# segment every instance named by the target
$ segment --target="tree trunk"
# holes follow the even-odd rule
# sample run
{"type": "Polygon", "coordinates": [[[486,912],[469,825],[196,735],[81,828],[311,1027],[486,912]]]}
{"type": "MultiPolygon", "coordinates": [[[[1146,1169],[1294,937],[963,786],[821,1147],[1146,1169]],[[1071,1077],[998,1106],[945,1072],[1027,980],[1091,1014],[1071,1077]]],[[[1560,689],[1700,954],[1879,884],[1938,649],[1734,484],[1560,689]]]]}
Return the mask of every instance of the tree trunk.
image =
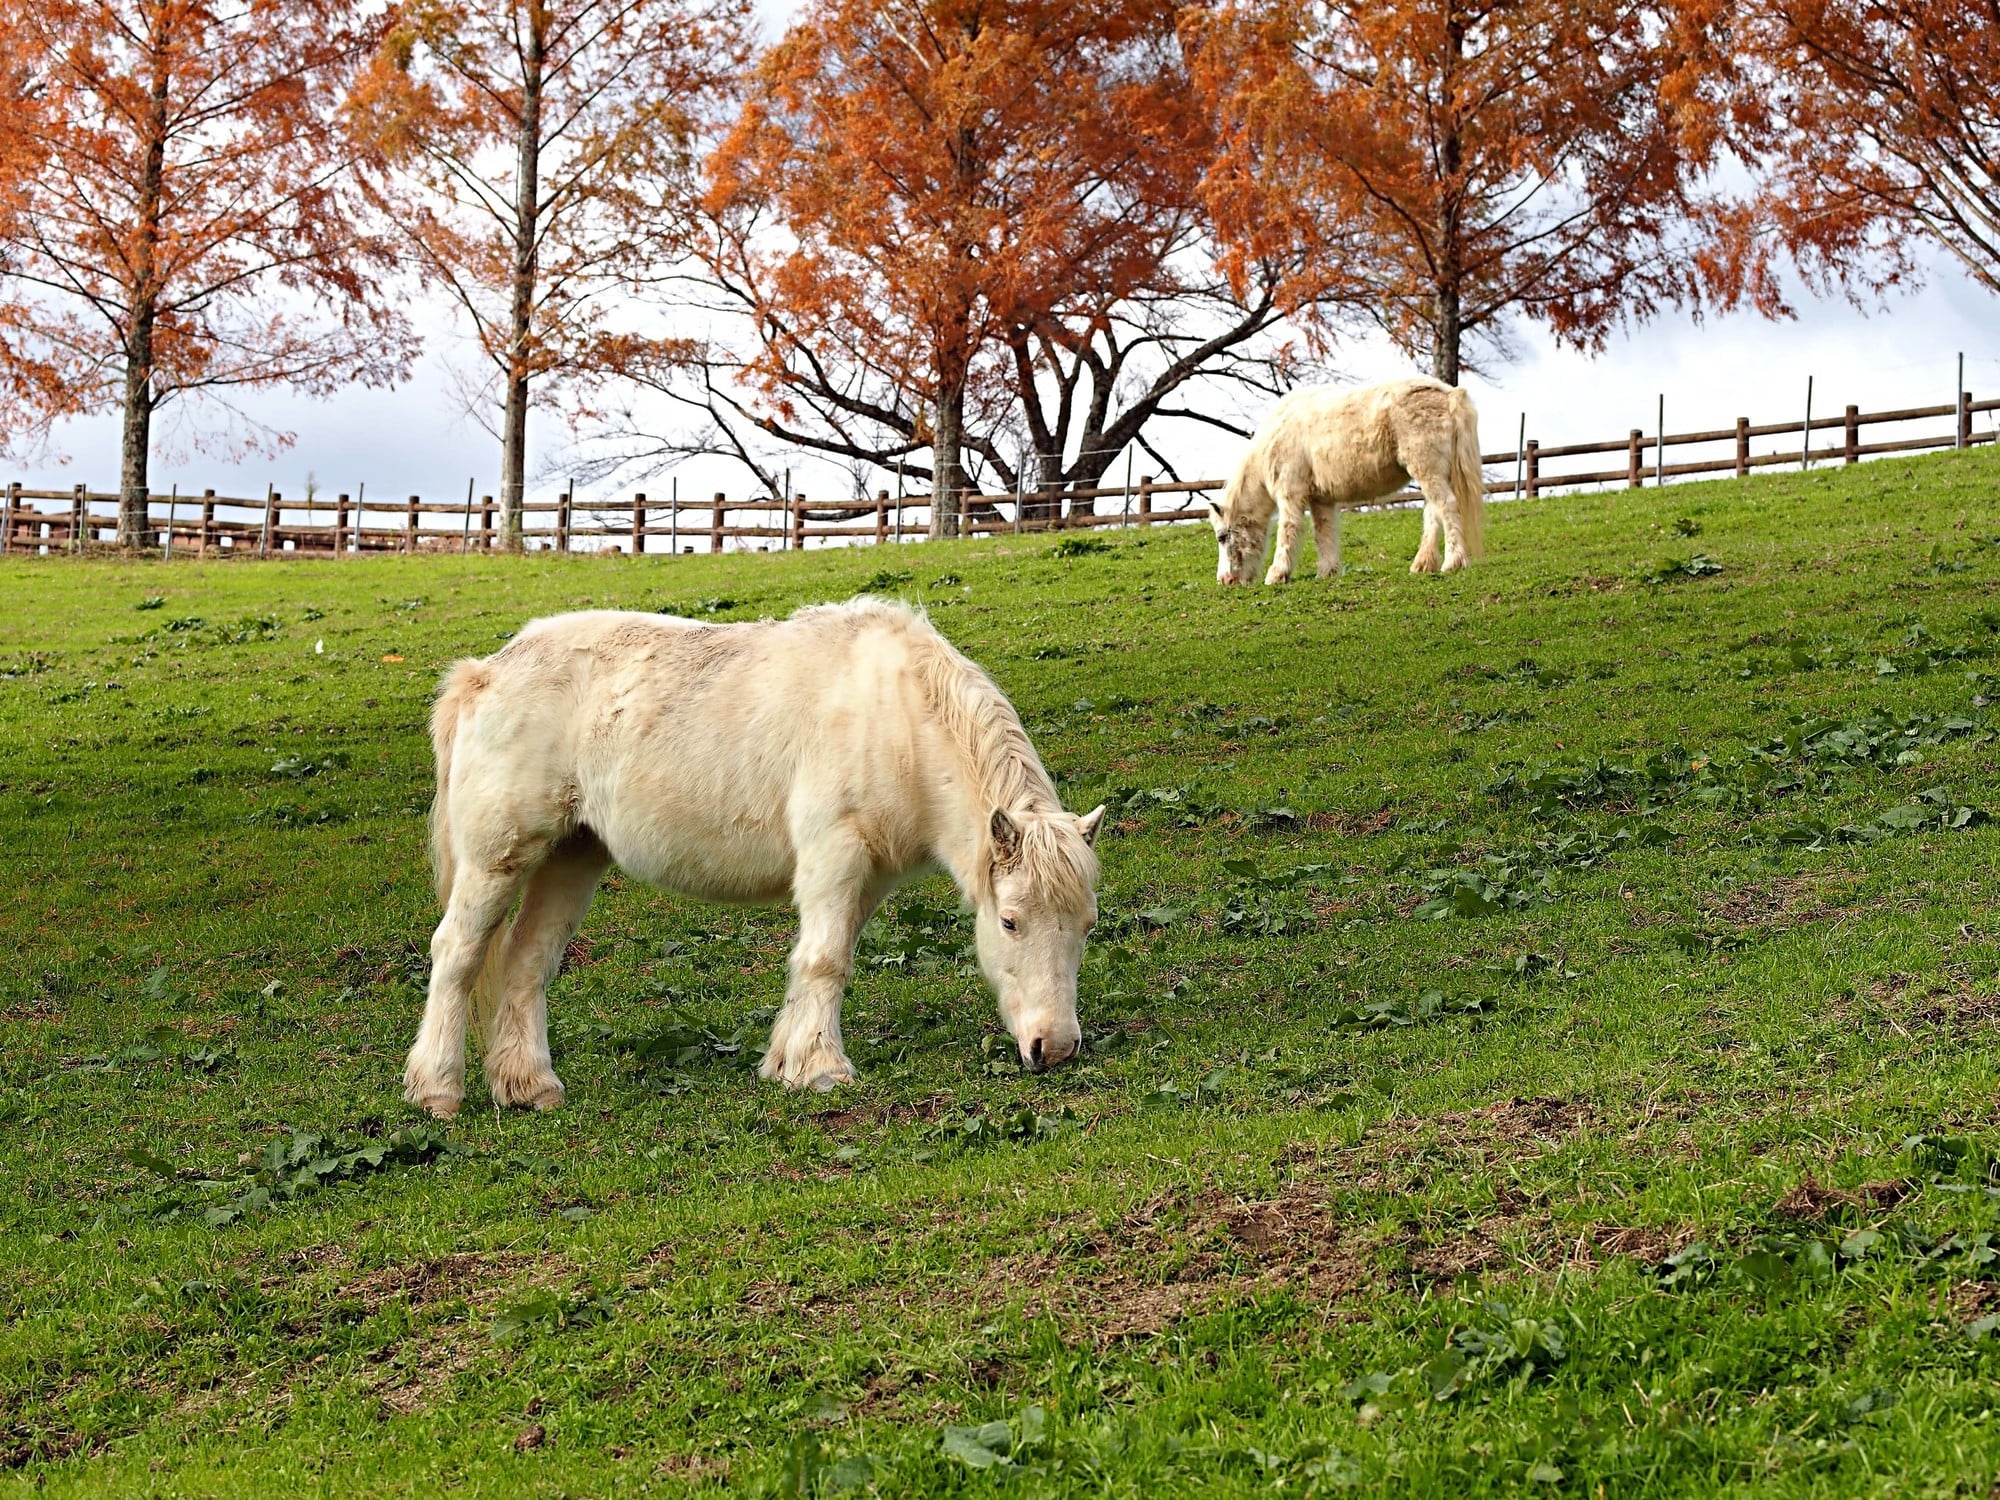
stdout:
{"type": "Polygon", "coordinates": [[[130,549],[145,549],[152,541],[148,512],[151,419],[157,403],[154,376],[158,283],[157,250],[161,229],[169,76],[164,38],[155,38],[155,62],[146,117],[147,151],[134,207],[137,231],[124,344],[125,377],[122,416],[118,545],[130,549]]]}
{"type": "Polygon", "coordinates": [[[941,372],[933,440],[935,477],[929,531],[931,539],[957,537],[961,532],[962,499],[964,487],[962,455],[965,379],[963,370],[941,372]]]}
{"type": "Polygon", "coordinates": [[[538,184],[546,15],[539,4],[531,4],[524,56],[522,107],[519,125],[517,178],[507,371],[501,457],[502,546],[516,552],[522,547],[524,488],[534,300],[538,274],[538,184]]]}
{"type": "Polygon", "coordinates": [[[1462,178],[1463,148],[1456,94],[1456,78],[1464,53],[1466,26],[1455,8],[1448,16],[1443,82],[1444,102],[1444,127],[1440,144],[1441,188],[1437,281],[1434,373],[1439,380],[1455,387],[1459,382],[1461,365],[1464,201],[1464,184],[1462,178]]]}
{"type": "Polygon", "coordinates": [[[1434,364],[1436,378],[1455,387],[1460,380],[1460,349],[1462,338],[1460,292],[1457,275],[1441,276],[1438,296],[1439,312],[1436,353],[1434,364]]]}
{"type": "Polygon", "coordinates": [[[148,513],[150,425],[155,404],[151,383],[152,310],[148,308],[135,322],[127,341],[121,448],[120,495],[117,537],[119,546],[138,550],[152,545],[148,513]]]}

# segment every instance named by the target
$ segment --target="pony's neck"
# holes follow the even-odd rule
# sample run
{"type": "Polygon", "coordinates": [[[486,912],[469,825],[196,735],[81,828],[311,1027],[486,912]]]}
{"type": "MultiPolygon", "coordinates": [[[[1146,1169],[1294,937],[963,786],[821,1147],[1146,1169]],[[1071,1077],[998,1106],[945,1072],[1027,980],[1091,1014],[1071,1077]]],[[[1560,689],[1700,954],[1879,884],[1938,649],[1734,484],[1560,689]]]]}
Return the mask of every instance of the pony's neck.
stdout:
{"type": "Polygon", "coordinates": [[[931,853],[970,898],[977,899],[991,883],[985,864],[990,852],[989,824],[993,810],[1040,811],[1057,805],[1055,790],[1014,710],[990,680],[939,637],[923,643],[920,665],[934,747],[937,799],[931,853]]]}
{"type": "Polygon", "coordinates": [[[987,828],[992,813],[978,787],[955,766],[946,784],[942,785],[932,843],[932,857],[953,879],[964,898],[976,903],[991,883],[986,865],[989,843],[987,828]]]}

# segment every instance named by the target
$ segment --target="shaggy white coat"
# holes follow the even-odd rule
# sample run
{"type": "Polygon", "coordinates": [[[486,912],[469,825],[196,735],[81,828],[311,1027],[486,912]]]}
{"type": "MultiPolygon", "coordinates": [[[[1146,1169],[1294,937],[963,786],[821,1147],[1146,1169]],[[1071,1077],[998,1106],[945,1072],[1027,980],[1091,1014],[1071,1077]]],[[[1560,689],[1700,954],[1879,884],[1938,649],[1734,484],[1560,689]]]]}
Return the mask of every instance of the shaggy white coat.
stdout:
{"type": "Polygon", "coordinates": [[[1208,506],[1218,543],[1218,582],[1247,583],[1264,552],[1274,511],[1278,518],[1278,544],[1264,582],[1284,584],[1295,572],[1306,513],[1312,514],[1321,578],[1340,570],[1339,508],[1379,501],[1414,481],[1424,494],[1423,536],[1411,571],[1438,572],[1441,540],[1443,571],[1460,569],[1481,554],[1484,500],[1476,408],[1466,391],[1427,377],[1411,377],[1359,388],[1301,387],[1282,398],[1255,434],[1220,502],[1208,506]]]}
{"type": "Polygon", "coordinates": [[[433,969],[423,1021],[405,1069],[405,1097],[442,1118],[462,1103],[467,1021],[476,996],[485,1043],[485,1069],[495,1104],[554,1107],[564,1096],[547,1047],[546,988],[608,865],[684,895],[732,903],[796,903],[801,927],[761,1072],[788,1085],[827,1088],[854,1076],[842,1042],[839,1013],[858,930],[902,878],[929,865],[949,870],[976,911],[977,952],[1026,1064],[1040,1069],[1077,1051],[1076,976],[1095,909],[1095,836],[1103,811],[1068,815],[1013,710],[991,680],[910,609],[867,598],[758,623],[711,624],[641,613],[591,611],[533,621],[495,656],[456,664],[447,675],[431,721],[438,777],[432,848],[444,914],[432,940],[433,969]]]}

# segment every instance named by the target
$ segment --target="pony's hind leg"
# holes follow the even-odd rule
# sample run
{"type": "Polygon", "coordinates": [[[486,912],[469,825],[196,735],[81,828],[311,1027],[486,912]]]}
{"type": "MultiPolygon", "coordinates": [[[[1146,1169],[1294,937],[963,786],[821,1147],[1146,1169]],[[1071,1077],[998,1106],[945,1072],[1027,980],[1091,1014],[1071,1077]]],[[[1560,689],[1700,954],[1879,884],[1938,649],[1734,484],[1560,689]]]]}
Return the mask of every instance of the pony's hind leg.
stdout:
{"type": "Polygon", "coordinates": [[[1266,585],[1279,585],[1289,582],[1296,568],[1302,537],[1305,507],[1295,495],[1281,491],[1277,497],[1278,525],[1274,555],[1265,579],[1266,585]]]}
{"type": "Polygon", "coordinates": [[[1449,473],[1412,472],[1425,497],[1423,541],[1411,568],[1412,573],[1440,572],[1439,547],[1442,542],[1442,571],[1453,571],[1464,567],[1466,562],[1464,537],[1455,495],[1450,485],[1449,473]]]}
{"type": "Polygon", "coordinates": [[[1440,540],[1443,534],[1439,504],[1427,493],[1423,509],[1422,532],[1419,548],[1411,564],[1410,571],[1415,574],[1438,572],[1440,540]]]}
{"type": "Polygon", "coordinates": [[[460,865],[455,872],[447,909],[431,941],[432,969],[422,1022],[404,1071],[404,1098],[440,1119],[453,1117],[462,1103],[466,1029],[472,996],[520,882],[519,871],[493,871],[460,865]]]}
{"type": "Polygon", "coordinates": [[[800,917],[800,935],[790,957],[786,1000],[773,1022],[769,1043],[759,1070],[761,1077],[778,1079],[788,1087],[827,1090],[854,1079],[854,1068],[844,1052],[840,1022],[841,1002],[853,962],[853,947],[860,930],[886,890],[872,875],[870,856],[860,842],[842,839],[801,850],[795,893],[800,917]]]}
{"type": "Polygon", "coordinates": [[[1312,510],[1317,558],[1317,577],[1323,579],[1341,572],[1341,520],[1339,508],[1331,502],[1320,502],[1313,505],[1312,510]]]}
{"type": "Polygon", "coordinates": [[[481,1019],[485,1035],[484,1069],[494,1104],[550,1110],[562,1102],[565,1089],[553,1069],[547,1034],[547,986],[554,977],[569,942],[586,914],[598,883],[611,859],[595,837],[584,831],[561,844],[528,880],[518,915],[496,942],[505,944],[492,996],[492,1014],[481,1019]]]}

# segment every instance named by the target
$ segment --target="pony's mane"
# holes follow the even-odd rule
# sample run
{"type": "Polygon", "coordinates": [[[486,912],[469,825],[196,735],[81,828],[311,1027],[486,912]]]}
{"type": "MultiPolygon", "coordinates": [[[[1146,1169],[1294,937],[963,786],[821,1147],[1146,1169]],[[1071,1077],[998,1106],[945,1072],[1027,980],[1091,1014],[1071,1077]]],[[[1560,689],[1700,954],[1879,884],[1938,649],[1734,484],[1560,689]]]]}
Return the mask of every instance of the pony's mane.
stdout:
{"type": "MultiPolygon", "coordinates": [[[[926,703],[951,744],[957,748],[965,774],[985,810],[1002,809],[1016,815],[1022,836],[1021,859],[1037,885],[1065,904],[1083,905],[1091,901],[1098,872],[1095,854],[1061,804],[1059,795],[1011,704],[988,675],[947,641],[921,611],[897,602],[863,596],[839,608],[871,616],[900,630],[909,648],[926,703]]],[[[981,861],[978,879],[984,881],[987,862],[981,861]]]]}

